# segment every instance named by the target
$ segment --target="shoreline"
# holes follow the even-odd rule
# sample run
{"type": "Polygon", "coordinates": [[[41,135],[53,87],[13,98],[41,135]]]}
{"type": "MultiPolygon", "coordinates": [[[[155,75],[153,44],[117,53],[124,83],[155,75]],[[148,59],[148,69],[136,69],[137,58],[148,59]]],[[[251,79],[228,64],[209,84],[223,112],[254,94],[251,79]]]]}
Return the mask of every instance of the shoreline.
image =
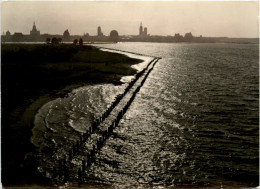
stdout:
{"type": "MultiPolygon", "coordinates": [[[[119,50],[115,49],[101,47],[97,47],[102,51],[116,53],[122,54],[128,56],[130,58],[138,59],[142,59],[144,61],[142,62],[137,64],[131,65],[131,69],[132,68],[138,71],[136,72],[138,73],[144,69],[149,63],[152,60],[153,56],[138,54],[133,52],[133,53],[126,51],[119,50]]],[[[121,77],[120,82],[124,83],[129,82],[134,78],[134,75],[129,75],[131,76],[125,76],[121,77]]]]}
{"type": "MultiPolygon", "coordinates": [[[[96,68],[101,69],[93,72],[87,72],[87,78],[84,73],[74,76],[73,73],[66,80],[70,82],[55,80],[50,87],[47,85],[42,87],[40,86],[34,86],[36,89],[36,93],[34,88],[29,90],[30,85],[24,86],[26,90],[22,91],[20,90],[24,88],[12,89],[11,92],[15,93],[11,96],[5,93],[10,93],[10,86],[7,86],[12,82],[8,80],[8,75],[3,72],[2,89],[2,113],[2,122],[2,182],[3,186],[7,186],[26,185],[30,183],[45,184],[50,184],[48,179],[43,178],[36,170],[37,164],[37,160],[34,159],[35,147],[30,141],[32,134],[32,129],[34,126],[34,118],[39,109],[45,104],[50,101],[60,97],[64,97],[74,89],[84,86],[109,83],[116,85],[122,84],[121,78],[124,74],[129,75],[129,69],[132,76],[137,72],[130,66],[140,62],[140,60],[134,59],[127,57],[118,56],[118,53],[110,53],[104,52],[104,59],[111,57],[120,57],[118,60],[120,64],[112,64],[111,70],[115,65],[119,73],[115,75],[114,73],[107,72],[104,70],[108,65],[96,63],[96,68]],[[13,110],[7,106],[12,99],[12,98],[19,94],[20,104],[18,100],[13,104],[14,108],[13,110]],[[126,60],[130,60],[133,62],[121,62],[126,60]],[[128,72],[124,71],[126,67],[128,72]],[[31,94],[30,91],[34,91],[31,94]]],[[[2,65],[2,69],[6,72],[5,61],[5,54],[2,54],[4,65],[2,65]]],[[[12,63],[9,68],[15,68],[16,64],[12,63]]],[[[77,67],[74,65],[73,70],[77,71],[77,67]]],[[[25,70],[23,74],[24,74],[31,70],[25,70]]],[[[16,72],[20,71],[18,67],[16,72]]],[[[60,77],[53,77],[59,79],[59,78],[60,77]]]]}

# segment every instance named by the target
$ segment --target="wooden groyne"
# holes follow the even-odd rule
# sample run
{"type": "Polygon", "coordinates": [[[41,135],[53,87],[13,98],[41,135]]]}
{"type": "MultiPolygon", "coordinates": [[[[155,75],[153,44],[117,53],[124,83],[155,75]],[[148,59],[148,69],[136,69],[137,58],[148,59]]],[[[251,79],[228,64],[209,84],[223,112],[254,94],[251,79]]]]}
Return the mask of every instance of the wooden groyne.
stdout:
{"type": "MultiPolygon", "coordinates": [[[[125,89],[123,93],[118,95],[110,106],[99,118],[95,120],[91,126],[87,129],[71,147],[65,155],[56,162],[56,166],[54,166],[51,174],[54,182],[59,183],[63,183],[69,181],[75,182],[75,178],[80,186],[87,178],[88,172],[93,162],[95,162],[95,156],[101,149],[104,145],[106,141],[111,135],[130,106],[134,99],[136,95],[140,90],[153,68],[160,58],[161,57],[153,57],[153,58],[144,69],[135,75],[135,79],[132,80],[125,89]],[[75,162],[82,162],[79,164],[75,165],[75,162]],[[75,176],[76,171],[78,173],[76,177],[75,176]],[[73,176],[69,173],[74,173],[74,176],[73,176]]],[[[114,51],[116,49],[109,49],[114,51]]]]}

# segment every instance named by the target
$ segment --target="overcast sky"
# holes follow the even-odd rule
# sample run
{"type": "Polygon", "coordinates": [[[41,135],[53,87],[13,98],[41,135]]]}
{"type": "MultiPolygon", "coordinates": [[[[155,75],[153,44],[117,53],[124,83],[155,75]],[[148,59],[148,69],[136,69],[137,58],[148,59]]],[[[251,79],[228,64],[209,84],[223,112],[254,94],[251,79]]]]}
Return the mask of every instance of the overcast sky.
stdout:
{"type": "Polygon", "coordinates": [[[108,35],[111,30],[116,29],[120,35],[137,35],[139,30],[140,22],[142,22],[144,26],[148,28],[148,33],[152,35],[173,35],[178,32],[183,35],[188,32],[192,32],[193,35],[197,36],[201,35],[205,36],[250,37],[258,37],[258,12],[259,5],[257,1],[245,2],[236,2],[232,1],[226,2],[216,2],[204,1],[200,2],[192,1],[165,1],[161,2],[155,1],[130,2],[122,1],[108,1],[104,2],[78,1],[63,2],[59,1],[46,1],[42,2],[32,1],[6,1],[2,3],[1,20],[2,18],[1,29],[3,33],[9,30],[12,34],[15,32],[21,32],[28,35],[35,20],[37,28],[41,33],[58,34],[62,34],[67,28],[71,35],[87,33],[91,35],[96,35],[98,26],[101,26],[103,34],[108,35]]]}

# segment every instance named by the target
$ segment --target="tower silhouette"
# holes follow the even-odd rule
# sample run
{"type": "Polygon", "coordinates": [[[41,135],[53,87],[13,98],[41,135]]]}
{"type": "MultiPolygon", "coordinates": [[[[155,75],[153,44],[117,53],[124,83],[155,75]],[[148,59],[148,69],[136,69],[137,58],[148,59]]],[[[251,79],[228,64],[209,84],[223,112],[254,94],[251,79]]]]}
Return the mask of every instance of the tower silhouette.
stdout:
{"type": "Polygon", "coordinates": [[[139,36],[142,36],[143,34],[143,32],[142,21],[139,28],[139,36]]]}

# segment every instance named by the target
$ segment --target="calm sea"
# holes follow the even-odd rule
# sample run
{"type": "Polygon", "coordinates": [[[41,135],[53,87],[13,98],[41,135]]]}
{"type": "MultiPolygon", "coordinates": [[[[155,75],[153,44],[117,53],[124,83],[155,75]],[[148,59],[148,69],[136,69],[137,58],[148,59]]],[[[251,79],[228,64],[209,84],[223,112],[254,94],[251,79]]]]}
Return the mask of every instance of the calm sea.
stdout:
{"type": "MultiPolygon", "coordinates": [[[[96,157],[96,161],[88,172],[89,178],[98,183],[122,185],[161,186],[179,185],[188,187],[192,185],[207,186],[258,186],[259,182],[259,46],[248,44],[175,44],[153,43],[120,43],[116,44],[104,44],[100,46],[163,57],[156,65],[119,124],[96,157]]],[[[113,102],[117,94],[123,93],[125,85],[117,86],[110,84],[87,86],[75,90],[65,98],[60,98],[46,104],[41,108],[35,118],[32,141],[41,153],[42,162],[37,169],[44,175],[50,178],[53,164],[67,149],[65,144],[75,142],[80,134],[113,102]]],[[[75,165],[82,163],[74,161],[75,165]]]]}

